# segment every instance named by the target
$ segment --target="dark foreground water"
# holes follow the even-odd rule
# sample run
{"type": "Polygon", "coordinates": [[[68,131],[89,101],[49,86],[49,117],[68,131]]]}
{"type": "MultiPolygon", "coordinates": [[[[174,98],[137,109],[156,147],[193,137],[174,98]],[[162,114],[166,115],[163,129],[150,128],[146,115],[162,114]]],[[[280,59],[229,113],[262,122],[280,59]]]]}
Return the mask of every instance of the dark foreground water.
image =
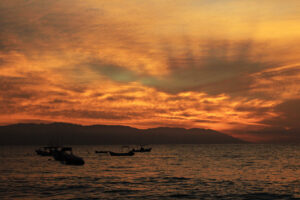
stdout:
{"type": "Polygon", "coordinates": [[[120,146],[73,146],[74,153],[83,157],[87,163],[83,166],[67,166],[55,161],[51,158],[37,156],[34,152],[35,146],[19,147],[0,147],[0,199],[254,199],[300,199],[300,147],[295,145],[154,145],[151,153],[138,153],[132,157],[113,157],[95,154],[94,151],[108,149],[117,150],[120,146]]]}

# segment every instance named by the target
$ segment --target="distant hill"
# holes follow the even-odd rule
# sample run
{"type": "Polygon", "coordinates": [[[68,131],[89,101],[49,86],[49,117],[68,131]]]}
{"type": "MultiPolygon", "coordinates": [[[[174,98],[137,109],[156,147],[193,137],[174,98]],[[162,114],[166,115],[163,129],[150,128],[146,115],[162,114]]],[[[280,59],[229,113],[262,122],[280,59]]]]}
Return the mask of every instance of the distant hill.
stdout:
{"type": "Polygon", "coordinates": [[[144,129],[138,129],[126,126],[96,125],[86,126],[65,123],[33,124],[29,124],[17,124],[4,126],[0,126],[0,145],[39,145],[48,144],[51,142],[59,142],[63,144],[80,144],[84,145],[101,144],[214,144],[245,143],[244,141],[213,130],[196,128],[192,129],[162,127],[158,128],[144,129]]]}

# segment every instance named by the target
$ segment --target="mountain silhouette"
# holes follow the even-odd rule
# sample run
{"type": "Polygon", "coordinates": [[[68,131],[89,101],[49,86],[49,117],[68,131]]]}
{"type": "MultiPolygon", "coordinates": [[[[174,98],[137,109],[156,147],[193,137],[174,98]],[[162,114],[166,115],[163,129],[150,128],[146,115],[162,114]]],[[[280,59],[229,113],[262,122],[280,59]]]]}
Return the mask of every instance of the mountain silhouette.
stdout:
{"type": "Polygon", "coordinates": [[[162,127],[158,128],[142,129],[133,128],[128,126],[104,125],[100,125],[84,126],[75,124],[63,123],[37,124],[29,123],[25,124],[16,124],[4,126],[0,126],[0,145],[44,145],[54,141],[64,144],[77,145],[120,144],[214,144],[245,143],[247,142],[213,130],[196,128],[190,129],[162,127]]]}

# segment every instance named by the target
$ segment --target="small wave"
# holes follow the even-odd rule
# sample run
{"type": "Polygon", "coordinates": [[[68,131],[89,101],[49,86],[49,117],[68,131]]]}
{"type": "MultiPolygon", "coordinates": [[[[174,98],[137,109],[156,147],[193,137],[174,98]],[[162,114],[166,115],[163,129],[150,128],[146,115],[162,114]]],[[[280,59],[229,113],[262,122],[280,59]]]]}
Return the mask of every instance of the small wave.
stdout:
{"type": "Polygon", "coordinates": [[[141,191],[136,190],[124,189],[115,189],[113,190],[108,190],[103,192],[106,193],[111,193],[126,194],[132,194],[140,192],[141,191]]]}
{"type": "Polygon", "coordinates": [[[133,184],[131,182],[123,181],[107,181],[106,184],[110,184],[117,185],[121,184],[126,185],[133,184]]]}
{"type": "Polygon", "coordinates": [[[66,187],[66,189],[80,189],[89,188],[89,186],[85,184],[86,185],[71,185],[66,187]]]}
{"type": "Polygon", "coordinates": [[[141,177],[134,180],[139,183],[141,182],[142,183],[157,183],[161,182],[159,180],[162,178],[158,177],[141,177]]]}
{"type": "Polygon", "coordinates": [[[250,194],[246,194],[238,195],[239,196],[234,195],[226,195],[227,198],[234,198],[236,196],[236,198],[238,199],[251,200],[255,199],[256,200],[267,200],[274,199],[291,200],[299,200],[298,198],[294,198],[293,195],[286,194],[282,194],[266,193],[248,193],[250,194]]]}
{"type": "Polygon", "coordinates": [[[115,169],[130,169],[134,167],[130,166],[110,166],[110,168],[115,169]]]}
{"type": "Polygon", "coordinates": [[[164,177],[159,179],[158,178],[158,182],[163,183],[175,183],[180,184],[178,183],[183,184],[181,183],[186,182],[190,180],[190,178],[182,177],[164,177]]]}
{"type": "Polygon", "coordinates": [[[190,198],[195,198],[195,196],[193,195],[186,194],[182,194],[178,193],[180,194],[173,194],[169,195],[169,197],[174,198],[185,198],[183,199],[190,198]]]}
{"type": "Polygon", "coordinates": [[[192,178],[180,177],[165,177],[162,179],[169,180],[189,180],[192,178]]]}

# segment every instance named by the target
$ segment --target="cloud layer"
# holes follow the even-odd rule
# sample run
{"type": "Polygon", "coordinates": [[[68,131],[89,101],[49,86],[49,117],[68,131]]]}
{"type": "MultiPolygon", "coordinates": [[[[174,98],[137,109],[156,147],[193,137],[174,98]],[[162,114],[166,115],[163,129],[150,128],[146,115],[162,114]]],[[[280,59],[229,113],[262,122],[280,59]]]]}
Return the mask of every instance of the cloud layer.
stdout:
{"type": "Polygon", "coordinates": [[[300,96],[300,28],[299,1],[290,1],[286,3],[279,1],[203,1],[188,0],[142,1],[127,1],[115,0],[107,1],[47,0],[43,1],[31,0],[2,0],[0,5],[0,122],[4,124],[28,120],[62,121],[89,124],[101,123],[130,125],[141,128],[161,126],[198,127],[217,129],[251,140],[272,140],[266,130],[300,130],[295,119],[299,118],[296,113],[300,96]],[[241,134],[245,130],[262,131],[258,134],[248,133],[241,134]]]}

